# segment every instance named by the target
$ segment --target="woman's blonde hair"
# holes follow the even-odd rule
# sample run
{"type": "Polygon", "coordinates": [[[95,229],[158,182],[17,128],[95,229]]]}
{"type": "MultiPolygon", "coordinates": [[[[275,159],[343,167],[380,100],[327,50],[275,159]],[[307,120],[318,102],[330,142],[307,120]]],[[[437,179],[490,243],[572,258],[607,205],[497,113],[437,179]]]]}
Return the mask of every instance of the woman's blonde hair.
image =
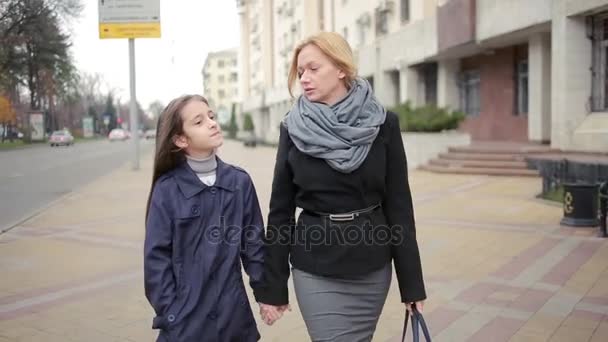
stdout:
{"type": "Polygon", "coordinates": [[[357,73],[352,50],[348,43],[340,34],[333,32],[322,32],[309,37],[298,44],[295,49],[293,55],[288,77],[288,91],[293,98],[293,88],[298,78],[298,67],[297,63],[298,57],[303,48],[309,45],[314,45],[322,51],[332,62],[336,67],[344,72],[346,76],[343,80],[347,89],[350,88],[351,83],[355,78],[357,73]]]}

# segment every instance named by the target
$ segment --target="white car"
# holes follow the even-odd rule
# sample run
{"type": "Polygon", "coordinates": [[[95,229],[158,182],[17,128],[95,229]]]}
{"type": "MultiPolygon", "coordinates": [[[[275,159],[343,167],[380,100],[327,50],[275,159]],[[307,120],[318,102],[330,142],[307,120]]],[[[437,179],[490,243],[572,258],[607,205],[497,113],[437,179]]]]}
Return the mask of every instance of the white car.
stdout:
{"type": "Polygon", "coordinates": [[[51,135],[49,139],[49,142],[51,147],[64,145],[65,146],[69,146],[74,144],[74,138],[68,131],[62,130],[60,131],[54,131],[51,135]]]}
{"type": "Polygon", "coordinates": [[[119,141],[123,141],[129,139],[129,135],[128,134],[124,129],[116,128],[111,131],[108,135],[109,142],[110,141],[114,141],[118,140],[119,141]]]}
{"type": "Polygon", "coordinates": [[[156,137],[156,130],[152,129],[148,130],[146,130],[144,134],[144,137],[146,140],[151,139],[155,139],[156,137]]]}

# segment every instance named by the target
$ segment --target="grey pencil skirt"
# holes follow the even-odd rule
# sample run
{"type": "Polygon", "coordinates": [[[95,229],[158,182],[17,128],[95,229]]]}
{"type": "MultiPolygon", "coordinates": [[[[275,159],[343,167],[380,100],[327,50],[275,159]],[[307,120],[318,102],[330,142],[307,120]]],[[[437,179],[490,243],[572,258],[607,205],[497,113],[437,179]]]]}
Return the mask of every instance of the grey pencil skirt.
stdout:
{"type": "Polygon", "coordinates": [[[392,276],[392,266],[390,262],[384,267],[379,270],[357,278],[342,279],[319,276],[293,269],[293,281],[298,304],[306,324],[309,335],[313,342],[367,342],[371,341],[388,293],[392,276]]]}

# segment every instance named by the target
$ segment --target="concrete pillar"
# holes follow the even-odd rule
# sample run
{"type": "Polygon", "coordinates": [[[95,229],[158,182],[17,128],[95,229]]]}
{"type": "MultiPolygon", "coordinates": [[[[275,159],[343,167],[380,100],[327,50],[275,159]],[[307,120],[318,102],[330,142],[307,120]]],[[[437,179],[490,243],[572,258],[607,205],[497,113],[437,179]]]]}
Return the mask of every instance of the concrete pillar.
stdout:
{"type": "Polygon", "coordinates": [[[551,79],[552,83],[551,100],[552,98],[551,147],[567,150],[574,148],[573,139],[574,132],[578,125],[584,121],[588,114],[588,100],[591,93],[591,78],[590,67],[592,51],[591,42],[586,36],[585,17],[566,17],[567,2],[563,0],[553,1],[552,36],[552,64],[551,68],[552,72],[551,79]]]}
{"type": "Polygon", "coordinates": [[[379,71],[374,77],[374,92],[383,105],[388,108],[396,106],[400,100],[399,95],[399,80],[398,71],[379,71]]]}
{"type": "Polygon", "coordinates": [[[460,60],[445,60],[438,63],[437,98],[439,107],[446,107],[455,110],[460,108],[460,102],[458,84],[458,77],[460,70],[460,60]]]}
{"type": "Polygon", "coordinates": [[[549,33],[540,33],[530,37],[529,48],[529,102],[528,125],[528,133],[530,141],[545,142],[551,140],[551,38],[549,33]]]}
{"type": "Polygon", "coordinates": [[[417,71],[413,68],[406,66],[402,66],[399,72],[400,103],[403,103],[409,100],[412,106],[417,106],[421,104],[418,88],[419,86],[418,75],[417,71]]]}

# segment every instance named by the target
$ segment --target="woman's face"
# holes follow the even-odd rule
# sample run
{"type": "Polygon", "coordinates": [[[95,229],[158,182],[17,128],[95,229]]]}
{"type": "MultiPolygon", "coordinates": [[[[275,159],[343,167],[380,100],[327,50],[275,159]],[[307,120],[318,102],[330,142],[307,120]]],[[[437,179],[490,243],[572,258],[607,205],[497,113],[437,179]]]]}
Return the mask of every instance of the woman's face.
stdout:
{"type": "Polygon", "coordinates": [[[213,151],[221,146],[223,142],[223,136],[214,114],[207,104],[201,101],[192,100],[183,107],[181,114],[183,122],[183,134],[177,137],[175,143],[177,146],[183,149],[185,153],[194,158],[203,158],[213,153],[213,151]]]}
{"type": "Polygon", "coordinates": [[[337,68],[328,56],[323,53],[317,46],[310,44],[304,47],[300,52],[297,59],[297,66],[298,74],[302,88],[303,94],[310,102],[319,102],[331,105],[340,100],[347,92],[344,82],[345,75],[343,71],[337,68]]]}

